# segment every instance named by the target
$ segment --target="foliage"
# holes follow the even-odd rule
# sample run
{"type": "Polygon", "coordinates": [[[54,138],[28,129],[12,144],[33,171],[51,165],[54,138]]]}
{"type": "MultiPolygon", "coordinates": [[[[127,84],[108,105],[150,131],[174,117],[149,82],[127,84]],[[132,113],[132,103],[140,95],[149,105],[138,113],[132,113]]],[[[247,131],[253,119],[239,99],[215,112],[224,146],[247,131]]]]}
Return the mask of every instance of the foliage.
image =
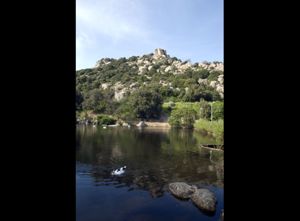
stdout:
{"type": "Polygon", "coordinates": [[[128,121],[132,121],[136,119],[135,115],[132,109],[132,107],[129,102],[129,98],[125,98],[127,99],[124,99],[122,103],[120,105],[115,112],[115,114],[118,118],[128,121]]]}
{"type": "Polygon", "coordinates": [[[199,104],[200,106],[200,108],[199,117],[203,119],[210,119],[211,115],[211,105],[208,103],[210,102],[208,102],[203,99],[202,99],[199,104]]]}
{"type": "Polygon", "coordinates": [[[175,109],[171,112],[171,116],[169,118],[169,124],[173,127],[179,127],[188,128],[192,128],[196,118],[197,112],[193,109],[190,107],[184,107],[175,109]]]}
{"type": "Polygon", "coordinates": [[[216,101],[218,102],[213,102],[212,106],[213,116],[213,120],[224,119],[224,103],[220,101],[216,101]]]}
{"type": "Polygon", "coordinates": [[[219,75],[223,74],[223,72],[219,71],[212,71],[209,75],[207,79],[211,81],[217,81],[219,75]]]}
{"type": "Polygon", "coordinates": [[[97,118],[99,124],[101,125],[105,124],[103,125],[110,125],[115,124],[117,120],[114,118],[108,115],[100,114],[102,115],[98,115],[97,118]]]}
{"type": "MultiPolygon", "coordinates": [[[[181,60],[174,57],[164,58],[158,60],[152,59],[152,53],[141,57],[135,56],[117,59],[106,58],[99,61],[99,65],[95,68],[84,69],[76,71],[76,110],[81,111],[91,111],[97,114],[104,114],[115,115],[123,119],[132,119],[143,118],[147,119],[152,118],[159,118],[162,109],[161,104],[170,101],[175,102],[177,107],[178,102],[187,103],[195,103],[198,108],[193,107],[199,117],[200,112],[199,101],[204,100],[209,102],[214,101],[221,101],[223,100],[215,88],[209,86],[210,81],[217,80],[218,76],[223,73],[222,71],[210,70],[205,69],[195,64],[185,70],[183,74],[176,74],[172,67],[168,72],[164,72],[167,67],[177,60],[181,62],[181,60]],[[116,101],[114,94],[117,83],[121,88],[127,88],[127,92],[122,100],[116,101]],[[150,68],[145,68],[141,73],[140,66],[146,65],[140,59],[146,59],[150,68]],[[207,79],[207,83],[199,84],[198,79],[207,79]],[[106,86],[102,86],[105,82],[106,86]]],[[[216,114],[215,112],[216,119],[222,118],[222,108],[216,105],[216,114]]],[[[163,108],[164,113],[169,114],[175,107],[163,108]]],[[[203,118],[207,119],[207,115],[203,118]]]]}
{"type": "Polygon", "coordinates": [[[81,110],[82,108],[83,97],[80,91],[76,90],[76,110],[81,110]]]}
{"type": "Polygon", "coordinates": [[[88,110],[92,110],[96,113],[100,113],[104,111],[106,107],[106,103],[104,99],[104,97],[100,90],[96,89],[93,90],[88,92],[85,97],[84,100],[83,105],[83,109],[88,110]]]}
{"type": "Polygon", "coordinates": [[[137,118],[144,119],[158,119],[160,116],[162,109],[162,105],[163,101],[161,96],[159,92],[155,90],[151,90],[141,89],[131,94],[129,101],[131,105],[133,113],[134,113],[137,118]]]}
{"type": "Polygon", "coordinates": [[[207,132],[211,133],[216,137],[218,141],[223,141],[224,131],[224,121],[221,119],[220,119],[216,121],[209,121],[204,119],[200,119],[195,122],[194,126],[196,129],[203,130],[207,132]]]}

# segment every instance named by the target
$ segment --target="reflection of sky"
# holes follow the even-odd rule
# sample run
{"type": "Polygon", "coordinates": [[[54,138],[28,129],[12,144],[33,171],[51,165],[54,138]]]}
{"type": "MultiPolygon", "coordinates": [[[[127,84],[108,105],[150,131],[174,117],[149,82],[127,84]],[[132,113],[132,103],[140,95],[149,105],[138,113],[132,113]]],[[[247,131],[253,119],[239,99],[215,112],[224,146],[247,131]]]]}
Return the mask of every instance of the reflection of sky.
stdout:
{"type": "Polygon", "coordinates": [[[77,185],[76,196],[76,205],[77,221],[108,220],[155,220],[159,221],[172,220],[219,220],[220,215],[223,208],[223,189],[219,189],[212,186],[208,188],[215,193],[218,201],[216,213],[211,217],[201,212],[190,200],[186,201],[182,201],[172,196],[169,192],[165,192],[162,197],[153,198],[150,192],[139,189],[132,191],[126,186],[120,186],[117,182],[113,182],[109,185],[94,185],[94,181],[89,175],[79,175],[76,180],[77,185]]]}
{"type": "Polygon", "coordinates": [[[198,143],[192,133],[176,132],[168,133],[128,130],[120,130],[116,129],[103,130],[101,129],[91,133],[92,127],[87,127],[84,132],[78,132],[78,145],[76,171],[77,193],[77,207],[80,207],[77,212],[80,220],[84,220],[85,216],[96,218],[97,214],[104,209],[99,208],[105,204],[106,211],[103,216],[109,220],[109,213],[113,211],[113,205],[119,205],[119,201],[130,202],[132,201],[133,205],[126,205],[126,215],[122,212],[116,216],[123,217],[137,217],[141,218],[143,214],[152,217],[156,212],[161,210],[156,203],[165,202],[166,211],[171,207],[180,205],[180,212],[166,215],[174,218],[176,213],[179,216],[183,216],[184,212],[191,212],[190,219],[199,218],[199,210],[193,206],[192,202],[179,202],[169,195],[168,186],[169,183],[182,181],[190,184],[203,185],[207,185],[221,197],[223,184],[222,178],[216,164],[209,159],[210,156],[206,149],[198,148],[198,143]],[[111,171],[124,165],[128,166],[123,176],[111,176],[111,171]],[[87,208],[88,204],[93,208],[87,208]],[[155,203],[151,201],[155,199],[155,203]]]}

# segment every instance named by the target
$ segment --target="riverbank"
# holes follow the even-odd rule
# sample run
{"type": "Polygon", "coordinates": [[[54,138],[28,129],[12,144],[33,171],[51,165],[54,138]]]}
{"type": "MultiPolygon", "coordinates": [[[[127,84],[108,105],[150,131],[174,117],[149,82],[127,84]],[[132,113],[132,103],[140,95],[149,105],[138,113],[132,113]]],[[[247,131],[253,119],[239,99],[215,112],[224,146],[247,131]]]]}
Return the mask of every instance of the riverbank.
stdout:
{"type": "Polygon", "coordinates": [[[223,140],[224,130],[224,121],[221,119],[215,121],[211,121],[203,119],[198,119],[194,124],[194,128],[197,130],[202,131],[208,134],[211,134],[218,139],[219,139],[223,140]]]}
{"type": "Polygon", "coordinates": [[[163,128],[171,128],[170,124],[167,122],[151,122],[145,121],[146,126],[148,127],[163,128]]]}

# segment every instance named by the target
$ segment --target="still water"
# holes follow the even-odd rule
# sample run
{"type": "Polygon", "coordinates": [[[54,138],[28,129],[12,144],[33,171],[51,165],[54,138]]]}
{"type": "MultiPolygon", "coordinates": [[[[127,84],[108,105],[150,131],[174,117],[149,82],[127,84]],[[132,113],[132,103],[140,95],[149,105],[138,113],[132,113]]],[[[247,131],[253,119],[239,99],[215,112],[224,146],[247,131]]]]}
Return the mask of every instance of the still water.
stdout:
{"type": "Polygon", "coordinates": [[[77,221],[134,221],[199,220],[205,221],[220,220],[220,215],[223,208],[223,157],[219,152],[212,154],[208,150],[200,148],[200,144],[216,144],[214,139],[189,130],[176,130],[121,128],[95,128],[87,126],[77,126],[76,158],[76,207],[77,221]],[[216,194],[217,200],[217,211],[213,214],[205,214],[189,200],[182,201],[172,196],[168,189],[168,183],[182,181],[186,183],[208,188],[216,194]],[[126,172],[120,176],[112,176],[110,171],[125,165],[127,166],[126,172]]]}

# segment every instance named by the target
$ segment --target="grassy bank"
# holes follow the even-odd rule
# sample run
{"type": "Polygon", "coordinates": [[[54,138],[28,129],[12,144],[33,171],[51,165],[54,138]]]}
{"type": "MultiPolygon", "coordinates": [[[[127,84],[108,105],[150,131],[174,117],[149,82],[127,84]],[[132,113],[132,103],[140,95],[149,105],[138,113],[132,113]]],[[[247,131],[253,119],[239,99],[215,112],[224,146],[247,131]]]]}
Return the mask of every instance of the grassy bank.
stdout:
{"type": "Polygon", "coordinates": [[[206,133],[210,133],[219,140],[223,141],[224,129],[224,121],[221,119],[220,119],[216,121],[211,121],[203,119],[199,119],[198,121],[197,119],[194,125],[194,128],[197,130],[202,130],[208,132],[206,133]]]}

